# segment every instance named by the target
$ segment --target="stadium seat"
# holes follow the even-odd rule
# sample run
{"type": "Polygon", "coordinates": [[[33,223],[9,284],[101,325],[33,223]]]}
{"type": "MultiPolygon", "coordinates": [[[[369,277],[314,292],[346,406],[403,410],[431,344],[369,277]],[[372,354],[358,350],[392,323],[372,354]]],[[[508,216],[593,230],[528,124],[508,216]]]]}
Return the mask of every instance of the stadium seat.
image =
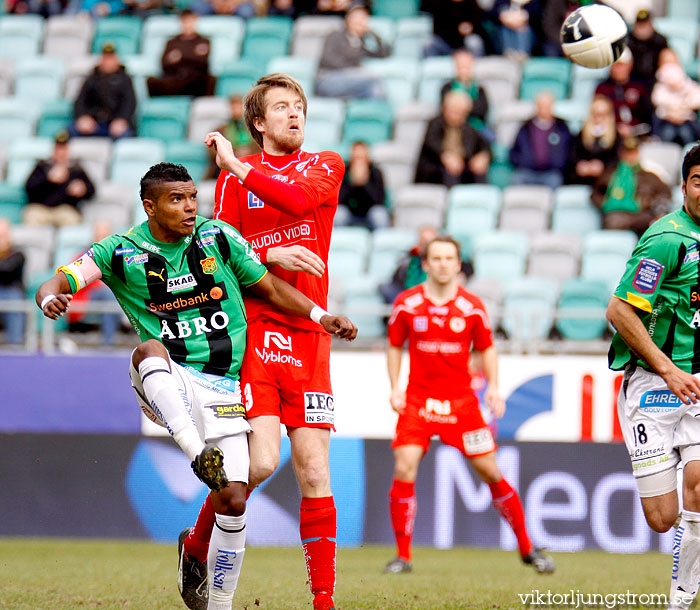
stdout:
{"type": "Polygon", "coordinates": [[[315,78],[318,65],[318,61],[314,59],[306,57],[294,56],[285,55],[271,58],[267,65],[266,74],[280,72],[294,77],[302,86],[308,97],[314,91],[315,83],[315,78]]]}
{"type": "Polygon", "coordinates": [[[492,185],[502,189],[510,185],[511,177],[514,170],[509,160],[509,148],[497,140],[492,145],[491,149],[493,158],[489,166],[487,177],[487,182],[492,185]]]}
{"type": "Polygon", "coordinates": [[[365,266],[365,261],[354,252],[347,250],[339,250],[330,250],[328,256],[328,271],[329,277],[342,281],[353,278],[364,276],[365,266]]]}
{"type": "Polygon", "coordinates": [[[609,67],[595,69],[573,64],[571,75],[571,98],[589,102],[592,100],[597,84],[608,78],[609,74],[609,67]]]}
{"type": "Polygon", "coordinates": [[[394,108],[411,101],[415,98],[416,90],[416,76],[418,68],[418,62],[411,58],[393,56],[395,57],[364,59],[363,66],[370,72],[381,79],[387,99],[394,108]]]}
{"type": "Polygon", "coordinates": [[[15,59],[22,59],[32,57],[39,54],[44,30],[44,19],[39,15],[30,14],[20,15],[11,15],[0,16],[0,57],[9,57],[15,59]]]}
{"type": "Polygon", "coordinates": [[[389,141],[374,144],[371,149],[370,157],[383,174],[385,188],[393,192],[401,187],[414,182],[417,149],[412,149],[401,142],[389,141]]]}
{"type": "Polygon", "coordinates": [[[569,233],[573,234],[584,235],[601,228],[601,212],[590,202],[590,187],[570,185],[559,187],[555,190],[555,202],[552,217],[551,228],[553,232],[565,234],[569,233]]]}
{"type": "Polygon", "coordinates": [[[439,106],[431,103],[415,101],[402,104],[395,110],[394,133],[394,140],[402,143],[409,147],[414,148],[417,154],[424,141],[425,133],[428,122],[439,114],[439,106]]]}
{"type": "Polygon", "coordinates": [[[141,54],[146,55],[160,62],[167,41],[181,32],[181,27],[179,19],[177,15],[151,15],[144,19],[141,37],[142,42],[141,47],[141,54]]]}
{"type": "Polygon", "coordinates": [[[425,14],[416,16],[401,18],[397,21],[396,28],[396,36],[392,51],[394,56],[409,57],[417,59],[422,57],[423,48],[430,42],[433,31],[433,23],[432,16],[425,14]]]}
{"type": "Polygon", "coordinates": [[[228,100],[222,97],[212,96],[195,98],[191,103],[188,125],[188,139],[195,142],[202,142],[206,134],[217,128],[228,121],[230,114],[230,106],[228,100]]]}
{"type": "Polygon", "coordinates": [[[6,182],[16,185],[24,185],[28,177],[39,159],[47,158],[52,154],[53,142],[47,138],[28,137],[14,140],[8,145],[8,162],[6,178],[6,182]]]}
{"type": "Polygon", "coordinates": [[[96,187],[100,184],[106,181],[109,173],[110,159],[113,145],[111,139],[107,137],[77,137],[71,139],[69,143],[70,157],[79,161],[96,187]]]}
{"type": "Polygon", "coordinates": [[[140,137],[160,139],[166,142],[185,139],[191,101],[189,97],[183,96],[161,96],[163,97],[148,98],[141,101],[138,110],[138,122],[137,131],[140,137]]]}
{"type": "Polygon", "coordinates": [[[214,212],[215,202],[216,180],[203,180],[197,185],[198,189],[198,193],[197,197],[198,201],[198,214],[208,218],[212,218],[214,212]]]}
{"type": "Polygon", "coordinates": [[[528,275],[544,277],[550,277],[560,282],[577,276],[579,272],[581,253],[581,238],[577,235],[546,232],[534,235],[531,238],[528,258],[527,271],[528,275]]]}
{"type": "Polygon", "coordinates": [[[93,242],[93,228],[92,224],[84,222],[78,225],[66,226],[58,228],[55,234],[55,245],[52,266],[56,268],[67,263],[65,261],[72,261],[77,255],[86,250],[89,245],[93,242]]]}
{"type": "Polygon", "coordinates": [[[4,182],[0,182],[0,217],[7,219],[12,224],[21,224],[22,207],[27,203],[26,192],[23,185],[17,185],[4,182]]]}
{"type": "Polygon", "coordinates": [[[467,207],[476,204],[489,207],[497,211],[500,210],[502,202],[502,192],[499,188],[489,184],[462,184],[454,186],[450,189],[448,197],[448,208],[467,207]]]}
{"type": "Polygon", "coordinates": [[[342,99],[317,97],[308,99],[308,104],[305,128],[305,140],[312,142],[322,147],[334,144],[341,140],[345,113],[345,103],[342,99]]]}
{"type": "Polygon", "coordinates": [[[590,102],[590,100],[585,98],[573,98],[571,99],[556,100],[553,109],[554,115],[566,121],[571,132],[576,133],[580,132],[582,126],[588,114],[590,102]]]}
{"type": "Polygon", "coordinates": [[[89,55],[81,57],[75,57],[66,61],[66,68],[64,82],[63,98],[75,101],[86,78],[93,70],[98,60],[96,57],[89,55]]]}
{"type": "Polygon", "coordinates": [[[12,58],[0,57],[0,97],[6,97],[10,95],[12,90],[14,79],[14,61],[12,58]]]}
{"type": "Polygon", "coordinates": [[[431,225],[437,228],[442,227],[447,197],[447,189],[444,185],[424,184],[414,184],[401,187],[395,194],[393,207],[394,211],[394,227],[417,229],[424,225],[431,225]]]}
{"type": "Polygon", "coordinates": [[[358,100],[349,101],[346,108],[346,114],[343,132],[343,138],[346,142],[363,141],[371,144],[377,142],[389,140],[391,136],[393,113],[391,106],[386,102],[371,100],[358,100]]]}
{"type": "Polygon", "coordinates": [[[486,80],[497,80],[509,82],[519,86],[522,70],[520,65],[516,60],[498,55],[491,55],[493,56],[479,57],[475,58],[473,68],[474,79],[481,84],[486,80]]]}
{"type": "Polygon", "coordinates": [[[294,22],[292,36],[292,55],[308,57],[315,60],[319,59],[321,55],[324,42],[327,35],[331,32],[343,28],[343,23],[342,18],[336,16],[318,15],[306,15],[297,18],[294,22]]]}
{"type": "Polygon", "coordinates": [[[274,57],[288,55],[293,23],[291,18],[279,16],[271,16],[249,19],[246,24],[245,35],[243,41],[241,57],[253,63],[262,71],[266,70],[268,62],[274,57]]]}
{"type": "Polygon", "coordinates": [[[373,15],[389,17],[395,19],[400,19],[414,17],[418,14],[420,6],[420,0],[376,0],[372,3],[373,15]]]}
{"type": "Polygon", "coordinates": [[[604,281],[610,290],[614,289],[623,273],[627,262],[637,242],[637,236],[630,231],[601,230],[592,232],[584,236],[581,269],[581,278],[604,281]]]}
{"type": "Polygon", "coordinates": [[[455,68],[453,59],[449,56],[439,57],[429,57],[422,60],[420,64],[420,77],[418,83],[418,90],[417,99],[423,102],[439,105],[440,101],[440,92],[443,85],[455,76],[455,68]]]}
{"type": "Polygon", "coordinates": [[[377,34],[381,41],[386,45],[393,47],[396,38],[397,24],[396,20],[385,16],[372,15],[369,19],[369,24],[370,30],[377,34]]]}
{"type": "Polygon", "coordinates": [[[333,228],[330,247],[330,251],[337,253],[342,252],[351,252],[359,259],[359,263],[361,268],[365,267],[370,245],[370,231],[364,227],[356,226],[339,226],[333,228]]]}
{"type": "Polygon", "coordinates": [[[166,143],[165,161],[178,164],[185,166],[196,184],[206,177],[209,167],[210,159],[206,145],[202,141],[198,142],[185,140],[174,140],[166,143]]]}
{"type": "Polygon", "coordinates": [[[563,185],[554,190],[554,207],[588,207],[591,202],[591,194],[592,190],[590,186],[586,185],[563,185]]]}
{"type": "Polygon", "coordinates": [[[683,152],[683,147],[676,143],[672,142],[645,142],[640,145],[640,163],[645,170],[652,172],[659,176],[665,183],[671,186],[678,184],[680,180],[680,168],[682,164],[683,152]]]}
{"type": "Polygon", "coordinates": [[[101,53],[102,48],[105,43],[110,42],[115,45],[118,55],[123,59],[131,55],[135,55],[139,53],[143,20],[140,17],[132,15],[117,15],[101,18],[96,20],[96,30],[92,45],[92,52],[95,54],[101,53]]]}
{"type": "Polygon", "coordinates": [[[397,267],[400,260],[407,254],[417,241],[417,232],[411,229],[391,228],[376,229],[372,234],[371,245],[368,267],[368,275],[378,282],[385,282],[390,280],[397,267]]]}
{"type": "Polygon", "coordinates": [[[64,81],[64,61],[58,57],[38,56],[16,61],[15,68],[15,85],[14,90],[16,98],[45,101],[62,97],[64,81]]]}
{"type": "Polygon", "coordinates": [[[548,187],[532,185],[509,186],[504,189],[499,228],[503,230],[524,231],[532,234],[548,230],[552,203],[552,191],[548,187]]]}
{"type": "Polygon", "coordinates": [[[528,235],[522,232],[500,231],[495,231],[478,235],[474,238],[473,249],[473,260],[475,275],[479,277],[484,277],[507,281],[524,275],[525,271],[528,248],[528,235]]]}
{"type": "Polygon", "coordinates": [[[71,15],[51,15],[46,22],[46,30],[43,42],[43,53],[46,55],[59,57],[66,59],[78,56],[89,55],[94,27],[93,20],[82,16],[78,17],[71,15]]]}
{"type": "Polygon", "coordinates": [[[262,75],[262,70],[255,65],[246,60],[241,59],[226,63],[228,64],[217,73],[217,79],[215,92],[217,96],[229,96],[233,94],[239,94],[244,95],[262,75]]]}
{"type": "Polygon", "coordinates": [[[500,105],[493,109],[495,114],[493,121],[495,127],[497,142],[508,149],[512,147],[518,132],[524,121],[528,120],[534,116],[535,108],[532,100],[515,100],[500,105]]]}
{"type": "Polygon", "coordinates": [[[666,15],[671,18],[680,19],[693,23],[697,23],[700,19],[700,3],[690,2],[686,0],[666,0],[666,15]]]}
{"type": "Polygon", "coordinates": [[[121,229],[125,230],[133,224],[133,213],[135,208],[141,205],[137,186],[110,182],[104,182],[96,186],[97,190],[94,198],[83,205],[81,209],[83,216],[83,222],[92,225],[97,221],[109,221],[114,231],[121,229]]]}
{"type": "Polygon", "coordinates": [[[209,38],[211,44],[209,60],[210,71],[214,71],[214,66],[223,66],[240,56],[242,43],[246,26],[245,20],[240,17],[232,15],[217,15],[201,15],[197,22],[197,30],[200,35],[209,38]]]}
{"type": "Polygon", "coordinates": [[[376,283],[363,277],[344,277],[341,284],[344,297],[342,311],[346,315],[352,319],[358,329],[358,336],[365,338],[376,338],[385,336],[385,326],[383,320],[388,308],[381,297],[376,283]]]}
{"type": "Polygon", "coordinates": [[[675,50],[679,57],[681,63],[691,60],[695,57],[697,44],[700,31],[700,24],[697,19],[691,20],[669,16],[665,17],[655,17],[653,22],[655,30],[668,38],[669,46],[675,50]]]}
{"type": "Polygon", "coordinates": [[[535,339],[546,339],[553,325],[558,290],[556,281],[549,278],[528,277],[513,278],[504,286],[503,305],[503,313],[501,321],[501,326],[511,340],[529,341],[535,339]]]}
{"type": "Polygon", "coordinates": [[[110,178],[112,182],[120,182],[126,185],[136,186],[145,172],[154,164],[164,160],[165,154],[165,146],[163,142],[155,139],[137,138],[127,138],[116,141],[113,147],[112,160],[110,178]]]}
{"type": "Polygon", "coordinates": [[[520,99],[534,99],[538,92],[545,90],[550,91],[556,99],[565,99],[568,95],[571,62],[565,58],[553,57],[530,57],[523,66],[520,94],[520,99]]]}
{"type": "Polygon", "coordinates": [[[495,230],[497,224],[498,214],[498,210],[485,203],[479,202],[475,202],[469,206],[452,206],[448,207],[446,217],[445,230],[459,241],[468,246],[466,254],[470,253],[474,236],[483,232],[489,232],[495,230]]]}
{"type": "Polygon", "coordinates": [[[611,294],[609,287],[604,282],[577,278],[573,278],[564,283],[559,299],[556,327],[564,339],[579,340],[591,340],[600,338],[607,327],[605,313],[611,294]]]}
{"type": "Polygon", "coordinates": [[[499,280],[491,278],[472,276],[467,282],[466,289],[480,298],[486,308],[490,324],[494,330],[500,325],[503,295],[503,291],[499,280]]]}
{"type": "Polygon", "coordinates": [[[37,126],[37,135],[41,137],[53,138],[57,132],[68,127],[73,118],[73,101],[65,98],[49,99],[43,106],[41,114],[37,126]]]}
{"type": "Polygon", "coordinates": [[[52,261],[51,257],[55,236],[55,228],[48,226],[35,226],[22,224],[13,226],[11,230],[11,236],[13,244],[25,253],[24,281],[26,285],[35,276],[50,270],[52,261]]]}
{"type": "Polygon", "coordinates": [[[518,207],[524,204],[538,205],[547,210],[551,209],[553,201],[553,192],[551,188],[541,185],[517,185],[503,189],[502,198],[502,209],[508,209],[514,207],[518,207]]]}

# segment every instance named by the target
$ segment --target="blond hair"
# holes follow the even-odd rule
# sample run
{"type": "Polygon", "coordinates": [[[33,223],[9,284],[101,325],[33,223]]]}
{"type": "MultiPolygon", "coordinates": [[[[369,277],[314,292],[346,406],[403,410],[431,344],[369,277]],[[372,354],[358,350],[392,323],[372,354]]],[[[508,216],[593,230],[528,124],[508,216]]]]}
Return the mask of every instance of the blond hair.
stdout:
{"type": "Polygon", "coordinates": [[[594,105],[601,104],[605,106],[605,111],[607,115],[604,121],[605,131],[600,138],[600,143],[603,148],[610,149],[614,147],[616,139],[616,122],[613,104],[608,97],[597,95],[592,100],[588,116],[583,125],[581,131],[581,138],[584,145],[587,149],[591,149],[595,143],[596,137],[593,132],[593,128],[594,124],[592,116],[592,110],[594,105]]]}
{"type": "Polygon", "coordinates": [[[298,95],[302,101],[304,115],[306,115],[307,109],[307,99],[301,85],[297,80],[290,76],[282,73],[273,73],[260,78],[253,87],[245,96],[243,100],[244,114],[244,119],[247,127],[252,137],[261,148],[263,147],[263,139],[262,135],[254,125],[257,120],[263,121],[265,117],[265,100],[267,92],[272,88],[277,87],[289,89],[298,95]]]}

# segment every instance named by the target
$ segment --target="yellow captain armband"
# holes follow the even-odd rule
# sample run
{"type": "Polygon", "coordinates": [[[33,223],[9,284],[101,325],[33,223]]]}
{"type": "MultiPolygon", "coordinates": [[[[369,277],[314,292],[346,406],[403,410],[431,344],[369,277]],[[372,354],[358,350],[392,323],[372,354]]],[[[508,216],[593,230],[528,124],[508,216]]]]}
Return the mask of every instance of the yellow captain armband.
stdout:
{"type": "Polygon", "coordinates": [[[61,271],[65,273],[71,285],[71,288],[74,293],[102,277],[102,274],[99,268],[92,258],[86,253],[68,265],[62,266],[57,269],[57,273],[61,271]]]}
{"type": "Polygon", "coordinates": [[[650,302],[646,299],[640,296],[630,292],[627,292],[626,298],[616,297],[626,302],[634,307],[642,310],[648,313],[652,313],[652,307],[650,302]]]}

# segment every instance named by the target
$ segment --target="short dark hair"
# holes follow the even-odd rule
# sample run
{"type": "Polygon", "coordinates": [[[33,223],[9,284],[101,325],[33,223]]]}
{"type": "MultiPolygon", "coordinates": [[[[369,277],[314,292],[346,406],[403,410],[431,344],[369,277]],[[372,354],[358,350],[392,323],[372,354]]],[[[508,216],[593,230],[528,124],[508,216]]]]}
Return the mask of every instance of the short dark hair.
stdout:
{"type": "Polygon", "coordinates": [[[691,167],[696,165],[700,165],[700,144],[696,144],[687,152],[684,158],[682,165],[682,181],[686,182],[689,176],[691,167]]]}
{"type": "Polygon", "coordinates": [[[156,186],[170,182],[186,182],[193,181],[187,170],[183,165],[165,162],[161,162],[152,166],[140,180],[140,197],[142,201],[146,199],[151,199],[153,190],[156,186]]]}
{"type": "Polygon", "coordinates": [[[455,239],[450,235],[442,234],[435,237],[429,241],[426,245],[422,254],[422,259],[425,260],[427,259],[429,249],[432,244],[437,243],[448,243],[454,245],[456,249],[457,253],[458,260],[461,260],[461,244],[455,239]]]}

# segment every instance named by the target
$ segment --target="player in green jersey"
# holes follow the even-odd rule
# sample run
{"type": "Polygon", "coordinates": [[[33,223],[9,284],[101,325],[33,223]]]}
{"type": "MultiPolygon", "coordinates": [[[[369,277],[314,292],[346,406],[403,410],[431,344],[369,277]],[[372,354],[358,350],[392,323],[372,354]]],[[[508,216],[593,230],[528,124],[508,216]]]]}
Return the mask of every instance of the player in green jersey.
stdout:
{"type": "Polygon", "coordinates": [[[700,144],[687,152],[682,164],[682,188],[684,203],[681,209],[659,219],[641,236],[607,309],[607,317],[616,329],[609,355],[611,368],[625,371],[618,402],[618,414],[637,483],[646,520],[656,532],[667,532],[679,517],[679,500],[677,490],[677,466],[682,460],[683,472],[682,510],[673,548],[673,564],[669,609],[687,609],[697,594],[700,573],[700,401],[700,298],[700,144]]]}
{"type": "Polygon", "coordinates": [[[84,256],[63,267],[37,290],[36,301],[46,317],[56,319],[67,311],[74,293],[99,278],[111,289],[143,342],[132,352],[129,376],[144,414],[167,429],[192,462],[195,473],[212,489],[211,498],[217,516],[208,554],[208,610],[230,610],[241,567],[245,540],[246,494],[249,465],[247,434],[250,430],[240,395],[239,370],[245,346],[246,319],[241,290],[246,289],[285,311],[312,319],[328,332],[351,341],[358,331],[348,318],[328,314],[299,291],[266,270],[248,242],[226,223],[197,216],[196,188],[185,167],[162,162],[150,168],[141,181],[141,197],[148,220],[122,235],[113,235],[93,245],[84,256]]]}

